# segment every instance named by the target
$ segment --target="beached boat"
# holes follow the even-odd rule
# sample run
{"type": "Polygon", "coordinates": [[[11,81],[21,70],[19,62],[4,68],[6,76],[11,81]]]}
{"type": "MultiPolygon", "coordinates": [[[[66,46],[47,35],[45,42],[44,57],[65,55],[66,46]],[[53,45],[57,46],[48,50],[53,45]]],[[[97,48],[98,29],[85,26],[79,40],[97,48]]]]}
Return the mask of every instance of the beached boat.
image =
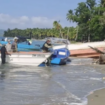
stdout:
{"type": "Polygon", "coordinates": [[[63,48],[67,48],[70,52],[70,56],[73,57],[83,57],[90,58],[99,57],[100,55],[100,53],[99,53],[91,48],[91,47],[96,48],[97,48],[102,51],[103,51],[103,50],[105,47],[105,42],[103,41],[99,42],[94,42],[86,43],[74,44],[62,45],[56,46],[52,49],[54,50],[63,48]]]}
{"type": "MultiPolygon", "coordinates": [[[[18,52],[16,53],[11,53],[11,57],[10,55],[6,55],[6,62],[9,63],[20,65],[29,65],[38,66],[44,62],[46,63],[48,58],[52,55],[52,53],[48,53],[36,52],[18,52]]],[[[0,60],[1,63],[1,58],[0,60]]],[[[1,57],[1,53],[0,56],[1,57]]]]}

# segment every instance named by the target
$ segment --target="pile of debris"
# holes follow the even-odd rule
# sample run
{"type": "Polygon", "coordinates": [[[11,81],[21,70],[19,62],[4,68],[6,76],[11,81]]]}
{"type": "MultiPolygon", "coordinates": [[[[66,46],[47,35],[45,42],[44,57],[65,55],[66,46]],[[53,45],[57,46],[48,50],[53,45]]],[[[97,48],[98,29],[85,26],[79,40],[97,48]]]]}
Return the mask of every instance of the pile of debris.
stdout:
{"type": "Polygon", "coordinates": [[[100,50],[96,48],[94,48],[90,46],[88,46],[97,52],[101,54],[100,55],[98,59],[93,59],[93,63],[104,64],[105,64],[105,49],[103,49],[103,51],[100,50]]]}

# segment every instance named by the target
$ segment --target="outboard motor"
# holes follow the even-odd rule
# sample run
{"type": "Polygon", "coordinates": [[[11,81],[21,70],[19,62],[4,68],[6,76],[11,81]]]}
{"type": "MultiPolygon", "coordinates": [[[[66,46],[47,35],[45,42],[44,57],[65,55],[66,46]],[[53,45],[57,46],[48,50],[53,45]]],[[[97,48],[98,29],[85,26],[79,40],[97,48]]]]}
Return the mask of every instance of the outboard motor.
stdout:
{"type": "Polygon", "coordinates": [[[61,48],[63,49],[58,49],[54,50],[54,52],[52,56],[51,63],[52,64],[54,64],[63,65],[67,63],[69,58],[70,54],[69,50],[66,48],[61,48]]]}

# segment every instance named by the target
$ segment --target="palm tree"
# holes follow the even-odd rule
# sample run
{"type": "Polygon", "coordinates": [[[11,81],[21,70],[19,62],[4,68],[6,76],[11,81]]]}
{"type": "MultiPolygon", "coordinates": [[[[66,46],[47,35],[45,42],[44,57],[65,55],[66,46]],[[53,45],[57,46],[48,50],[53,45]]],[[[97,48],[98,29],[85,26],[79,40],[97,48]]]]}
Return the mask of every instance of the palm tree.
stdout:
{"type": "Polygon", "coordinates": [[[53,24],[54,28],[60,31],[60,34],[63,39],[63,37],[61,32],[62,26],[58,23],[60,22],[54,21],[53,24]]]}
{"type": "Polygon", "coordinates": [[[101,3],[102,7],[105,7],[105,0],[101,0],[101,3]]]}
{"type": "Polygon", "coordinates": [[[79,26],[77,26],[75,30],[76,30],[76,34],[75,41],[77,40],[78,36],[78,32],[79,26]]]}
{"type": "Polygon", "coordinates": [[[103,16],[100,16],[102,17],[98,20],[100,20],[100,24],[103,25],[105,25],[105,13],[104,11],[103,16]]]}
{"type": "Polygon", "coordinates": [[[67,14],[67,21],[68,19],[71,23],[73,19],[73,11],[71,10],[69,10],[67,14]]]}

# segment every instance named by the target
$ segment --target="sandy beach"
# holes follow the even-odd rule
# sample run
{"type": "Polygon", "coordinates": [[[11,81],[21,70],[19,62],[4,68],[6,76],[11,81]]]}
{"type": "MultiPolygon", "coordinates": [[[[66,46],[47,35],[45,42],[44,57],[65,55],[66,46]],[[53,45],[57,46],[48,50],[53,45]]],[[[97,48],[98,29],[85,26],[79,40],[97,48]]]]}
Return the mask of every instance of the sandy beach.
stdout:
{"type": "Polygon", "coordinates": [[[100,89],[102,90],[98,90],[94,92],[92,93],[94,94],[89,95],[88,98],[88,105],[105,105],[105,89],[100,89]]]}
{"type": "MultiPolygon", "coordinates": [[[[105,105],[105,88],[100,90],[95,91],[87,97],[88,99],[88,105],[105,105]]],[[[97,71],[105,74],[105,65],[92,65],[97,71]]],[[[102,78],[105,79],[105,77],[102,78]]]]}

